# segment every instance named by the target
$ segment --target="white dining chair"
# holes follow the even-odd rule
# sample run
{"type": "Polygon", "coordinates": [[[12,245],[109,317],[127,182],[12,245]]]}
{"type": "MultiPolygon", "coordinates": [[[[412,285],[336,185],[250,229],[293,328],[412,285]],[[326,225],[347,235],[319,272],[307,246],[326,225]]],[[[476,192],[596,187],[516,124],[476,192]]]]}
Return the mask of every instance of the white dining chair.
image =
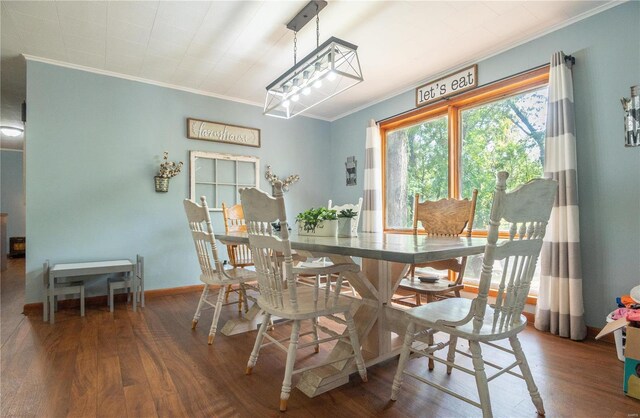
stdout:
{"type": "Polygon", "coordinates": [[[249,242],[258,278],[260,293],[257,304],[265,313],[265,318],[262,323],[246,368],[246,373],[251,374],[256,363],[260,349],[271,344],[287,352],[285,371],[280,398],[280,410],[285,412],[290,397],[292,376],[309,369],[342,362],[355,360],[358,371],[363,381],[367,380],[366,370],[354,321],[351,312],[352,306],[357,299],[342,295],[340,291],[344,272],[359,272],[358,266],[353,264],[334,264],[327,267],[315,268],[294,268],[281,182],[277,181],[274,186],[274,193],[273,197],[255,188],[248,188],[240,191],[248,233],[249,242]],[[337,359],[331,358],[316,365],[294,370],[297,349],[314,346],[317,353],[319,344],[336,340],[350,341],[351,351],[337,359]],[[282,341],[266,333],[272,315],[292,322],[291,338],[282,341]],[[310,274],[315,276],[337,274],[337,279],[333,290],[329,285],[321,289],[318,279],[312,287],[298,283],[294,277],[298,274],[310,274]],[[340,326],[346,326],[346,332],[340,333],[321,325],[318,321],[318,317],[323,317],[336,323],[340,326]],[[310,320],[312,325],[312,331],[308,333],[300,333],[301,321],[310,320]],[[274,230],[271,223],[279,220],[281,226],[279,233],[274,230]],[[301,342],[300,337],[311,334],[311,341],[301,342]],[[329,336],[325,338],[320,338],[318,329],[329,336]],[[261,344],[266,337],[270,342],[261,344]],[[288,340],[288,348],[283,344],[288,340]]]}
{"type": "Polygon", "coordinates": [[[352,204],[334,205],[332,200],[328,200],[328,209],[332,209],[337,211],[337,213],[343,210],[351,210],[358,214],[354,218],[355,220],[356,232],[358,228],[362,207],[363,200],[361,196],[357,204],[352,204]]]}
{"type": "Polygon", "coordinates": [[[539,414],[544,415],[543,401],[537,388],[517,335],[525,328],[527,320],[522,314],[538,259],[557,189],[557,181],[542,179],[534,180],[509,193],[505,192],[508,173],[500,172],[497,176],[497,185],[494,195],[478,293],[476,299],[454,298],[441,300],[408,310],[406,314],[408,324],[396,374],[393,382],[391,399],[395,401],[399,397],[403,376],[407,375],[480,408],[484,418],[492,416],[488,382],[506,373],[524,379],[532,401],[539,414]],[[451,374],[453,368],[474,376],[479,396],[478,402],[406,369],[410,356],[424,356],[447,365],[447,373],[451,374]],[[505,367],[483,360],[481,344],[515,355],[515,362],[505,367]],[[502,260],[504,264],[495,304],[488,305],[487,299],[495,260],[502,260]],[[429,334],[440,332],[450,335],[449,341],[425,347],[420,342],[430,342],[429,334]],[[472,358],[473,370],[455,363],[455,354],[459,354],[472,358]],[[498,241],[500,224],[505,222],[510,224],[507,239],[498,241]],[[470,354],[456,348],[458,338],[469,341],[470,354]],[[500,346],[494,342],[508,338],[511,349],[500,346]],[[449,349],[445,360],[434,353],[445,348],[449,349]],[[485,366],[497,369],[496,373],[487,378],[485,366]],[[521,374],[511,371],[518,366],[521,374]]]}
{"type": "MultiPolygon", "coordinates": [[[[355,219],[356,231],[359,224],[359,222],[363,199],[359,198],[358,204],[353,204],[333,205],[333,201],[329,199],[327,208],[335,210],[339,213],[342,210],[352,209],[357,214],[354,219],[355,219]]],[[[332,263],[327,257],[321,257],[323,258],[308,259],[301,262],[296,266],[303,268],[317,268],[330,266],[332,263]]],[[[324,281],[325,285],[334,286],[336,275],[330,275],[320,278],[324,281]]],[[[342,290],[350,291],[353,296],[357,296],[356,290],[352,288],[348,282],[342,284],[342,290]]]]}
{"type": "Polygon", "coordinates": [[[204,288],[200,297],[192,322],[192,328],[195,330],[205,303],[214,309],[213,318],[208,338],[209,346],[213,343],[216,333],[218,320],[223,306],[240,302],[242,300],[252,300],[255,304],[255,298],[246,294],[244,283],[257,280],[255,272],[242,268],[223,269],[223,265],[219,260],[215,237],[212,226],[206,198],[202,196],[200,205],[186,198],[183,202],[201,271],[200,279],[204,284],[204,288]],[[228,285],[238,285],[242,294],[237,302],[224,303],[225,291],[228,285]],[[210,290],[218,288],[218,293],[215,300],[210,300],[210,290]]]}

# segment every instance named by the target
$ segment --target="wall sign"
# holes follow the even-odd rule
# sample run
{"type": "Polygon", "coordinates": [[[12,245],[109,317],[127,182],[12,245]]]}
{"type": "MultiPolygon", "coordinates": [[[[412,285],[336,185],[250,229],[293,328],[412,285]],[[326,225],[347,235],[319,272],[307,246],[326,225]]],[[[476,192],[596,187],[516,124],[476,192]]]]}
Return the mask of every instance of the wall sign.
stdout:
{"type": "Polygon", "coordinates": [[[477,85],[477,64],[469,67],[416,88],[416,108],[433,102],[476,87],[477,85]]]}
{"type": "Polygon", "coordinates": [[[187,137],[191,139],[195,139],[226,143],[256,147],[260,147],[260,130],[256,129],[221,123],[187,118],[187,137]]]}
{"type": "Polygon", "coordinates": [[[346,174],[346,186],[353,186],[357,185],[357,162],[354,155],[349,157],[347,157],[347,161],[345,162],[346,174]]]}

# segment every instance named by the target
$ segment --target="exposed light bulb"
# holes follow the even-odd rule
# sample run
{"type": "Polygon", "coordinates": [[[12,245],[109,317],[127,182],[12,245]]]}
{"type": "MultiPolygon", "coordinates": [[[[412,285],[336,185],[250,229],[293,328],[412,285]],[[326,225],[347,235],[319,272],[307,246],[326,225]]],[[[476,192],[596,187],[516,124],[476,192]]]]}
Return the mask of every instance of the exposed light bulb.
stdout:
{"type": "Polygon", "coordinates": [[[291,98],[292,101],[297,102],[299,100],[299,96],[298,94],[294,94],[291,98]]]}
{"type": "Polygon", "coordinates": [[[303,94],[305,95],[309,95],[311,92],[311,88],[307,86],[308,87],[305,87],[302,91],[303,94]]]}
{"type": "Polygon", "coordinates": [[[16,137],[21,135],[23,131],[23,129],[19,128],[6,126],[2,126],[0,129],[1,133],[6,136],[11,137],[16,137]]]}
{"type": "Polygon", "coordinates": [[[288,100],[286,100],[282,102],[282,105],[286,108],[288,108],[290,105],[290,101],[288,100]]]}
{"type": "Polygon", "coordinates": [[[299,86],[300,80],[296,78],[295,77],[292,81],[292,86],[291,91],[294,93],[298,91],[299,90],[299,86]]]}
{"type": "Polygon", "coordinates": [[[313,87],[318,88],[320,88],[322,85],[322,81],[318,79],[319,80],[317,80],[313,83],[313,87]]]}
{"type": "Polygon", "coordinates": [[[327,78],[330,81],[334,81],[337,77],[336,73],[332,70],[328,73],[327,78]]]}

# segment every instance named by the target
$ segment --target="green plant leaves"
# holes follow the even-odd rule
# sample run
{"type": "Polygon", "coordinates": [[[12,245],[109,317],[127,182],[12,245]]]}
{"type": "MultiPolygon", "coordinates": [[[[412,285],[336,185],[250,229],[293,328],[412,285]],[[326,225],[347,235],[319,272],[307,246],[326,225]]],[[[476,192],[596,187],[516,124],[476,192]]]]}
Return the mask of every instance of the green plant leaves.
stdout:
{"type": "Polygon", "coordinates": [[[305,232],[315,232],[316,228],[321,221],[330,220],[337,220],[336,210],[329,209],[325,207],[321,207],[316,209],[312,208],[306,211],[299,213],[296,218],[296,223],[300,222],[305,232]]]}

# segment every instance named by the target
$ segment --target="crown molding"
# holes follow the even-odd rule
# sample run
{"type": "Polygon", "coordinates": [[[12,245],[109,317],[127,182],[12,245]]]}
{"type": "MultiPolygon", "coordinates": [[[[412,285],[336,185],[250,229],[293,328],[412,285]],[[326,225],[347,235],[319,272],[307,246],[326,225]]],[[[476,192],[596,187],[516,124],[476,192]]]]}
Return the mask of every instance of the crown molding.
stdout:
{"type": "MultiPolygon", "coordinates": [[[[200,95],[238,103],[254,106],[262,108],[263,104],[251,101],[191,88],[149,79],[102,69],[99,69],[47,58],[26,54],[20,54],[28,61],[39,62],[61,67],[107,76],[143,83],[165,88],[188,92],[194,94],[200,95]]],[[[300,116],[318,119],[325,121],[330,121],[330,119],[310,114],[305,114],[300,116]]]]}
{"type": "Polygon", "coordinates": [[[476,63],[481,63],[481,62],[539,38],[612,8],[628,2],[630,0],[612,0],[610,1],[556,25],[534,34],[521,41],[512,43],[507,46],[480,58],[468,60],[456,66],[432,75],[416,83],[410,83],[382,97],[335,117],[328,120],[330,123],[380,103],[407,92],[438,78],[457,71],[476,63]]]}

